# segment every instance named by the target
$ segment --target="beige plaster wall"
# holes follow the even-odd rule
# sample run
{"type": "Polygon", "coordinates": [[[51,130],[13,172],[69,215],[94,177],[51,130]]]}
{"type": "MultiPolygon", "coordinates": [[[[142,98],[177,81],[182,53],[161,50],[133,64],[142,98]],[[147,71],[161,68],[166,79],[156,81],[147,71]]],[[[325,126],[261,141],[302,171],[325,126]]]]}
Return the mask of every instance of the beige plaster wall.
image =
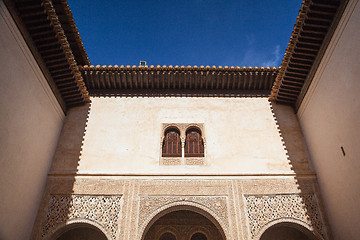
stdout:
{"type": "Polygon", "coordinates": [[[290,174],[294,174],[293,163],[297,166],[299,171],[308,171],[306,150],[296,116],[291,107],[280,105],[273,106],[266,98],[227,98],[205,97],[93,97],[91,105],[73,109],[69,111],[58,149],[56,154],[51,173],[109,174],[185,174],[290,174]],[[160,165],[160,156],[162,128],[162,123],[203,123],[206,142],[205,164],[201,166],[178,165],[174,166],[168,166],[160,165]]]}
{"type": "Polygon", "coordinates": [[[335,239],[358,239],[360,235],[360,229],[358,225],[360,221],[360,211],[359,207],[360,191],[359,185],[360,181],[360,150],[359,146],[360,140],[360,101],[359,97],[360,89],[359,77],[360,73],[359,63],[360,51],[360,4],[358,0],[351,0],[348,5],[339,24],[305,98],[298,112],[298,116],[308,145],[313,165],[317,173],[319,183],[328,213],[329,220],[334,234],[335,239]],[[341,146],[343,147],[346,155],[342,153],[341,146]]]}
{"type": "Polygon", "coordinates": [[[64,115],[31,54],[3,2],[0,2],[0,109],[0,239],[17,240],[29,239],[45,185],[47,176],[62,125],[64,115]]]}

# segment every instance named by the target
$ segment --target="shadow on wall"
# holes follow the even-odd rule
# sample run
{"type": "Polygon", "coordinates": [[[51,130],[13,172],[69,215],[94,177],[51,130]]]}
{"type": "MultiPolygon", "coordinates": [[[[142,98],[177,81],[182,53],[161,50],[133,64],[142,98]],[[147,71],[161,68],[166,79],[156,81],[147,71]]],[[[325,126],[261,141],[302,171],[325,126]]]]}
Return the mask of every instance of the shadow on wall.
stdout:
{"type": "Polygon", "coordinates": [[[37,220],[33,229],[32,238],[30,239],[53,239],[48,237],[53,235],[59,225],[62,224],[67,223],[69,219],[74,218],[72,208],[76,207],[76,196],[72,195],[74,191],[75,183],[75,176],[77,172],[81,155],[91,104],[85,104],[87,105],[72,108],[68,110],[61,133],[56,151],[54,157],[51,169],[48,175],[47,183],[40,208],[38,213],[37,220]]]}
{"type": "MultiPolygon", "coordinates": [[[[304,139],[296,115],[291,107],[271,102],[270,103],[271,110],[284,146],[287,156],[290,165],[295,174],[295,181],[299,190],[299,194],[304,211],[305,215],[304,218],[307,219],[307,224],[310,225],[311,231],[318,239],[332,239],[329,227],[325,214],[325,212],[318,187],[316,176],[310,166],[308,153],[304,139]],[[289,108],[289,111],[284,111],[283,108],[289,108]]],[[[297,209],[293,205],[294,209],[289,210],[296,214],[297,209]]]]}
{"type": "Polygon", "coordinates": [[[74,174],[78,171],[78,166],[81,155],[84,140],[86,132],[86,129],[90,112],[91,104],[86,104],[86,105],[78,107],[73,108],[68,111],[61,134],[56,152],[54,158],[53,163],[49,175],[68,174],[74,174]]]}

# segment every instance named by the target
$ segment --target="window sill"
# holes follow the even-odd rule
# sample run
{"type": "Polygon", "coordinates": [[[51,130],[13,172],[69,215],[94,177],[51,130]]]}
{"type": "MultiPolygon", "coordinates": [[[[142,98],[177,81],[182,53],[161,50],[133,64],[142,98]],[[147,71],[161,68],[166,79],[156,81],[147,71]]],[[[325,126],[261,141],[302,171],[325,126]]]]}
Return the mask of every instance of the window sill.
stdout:
{"type": "Polygon", "coordinates": [[[199,166],[204,165],[205,165],[205,157],[183,157],[185,158],[179,157],[160,157],[160,165],[165,166],[185,165],[199,166]]]}

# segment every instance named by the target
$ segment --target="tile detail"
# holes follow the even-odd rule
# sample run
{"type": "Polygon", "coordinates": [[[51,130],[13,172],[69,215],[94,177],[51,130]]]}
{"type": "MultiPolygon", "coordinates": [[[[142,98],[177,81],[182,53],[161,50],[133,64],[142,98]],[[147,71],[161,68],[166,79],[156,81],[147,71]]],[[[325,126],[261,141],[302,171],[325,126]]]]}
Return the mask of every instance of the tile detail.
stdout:
{"type": "Polygon", "coordinates": [[[118,228],[119,215],[121,211],[121,196],[118,195],[114,196],[101,196],[79,195],[51,195],[48,205],[46,217],[42,225],[41,232],[41,238],[44,239],[50,234],[54,233],[58,226],[65,224],[69,220],[74,220],[79,219],[81,223],[81,219],[91,220],[102,226],[113,239],[116,239],[118,228]]]}

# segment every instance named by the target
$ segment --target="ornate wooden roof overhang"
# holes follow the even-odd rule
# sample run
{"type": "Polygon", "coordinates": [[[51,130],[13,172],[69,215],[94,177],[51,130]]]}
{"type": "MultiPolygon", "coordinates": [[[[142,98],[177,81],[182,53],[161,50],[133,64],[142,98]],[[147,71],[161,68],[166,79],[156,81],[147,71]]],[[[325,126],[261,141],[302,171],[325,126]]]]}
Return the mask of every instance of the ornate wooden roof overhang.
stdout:
{"type": "Polygon", "coordinates": [[[90,64],[69,8],[65,0],[17,0],[13,1],[9,0],[5,0],[6,5],[11,13],[23,36],[45,76],[51,88],[64,111],[70,107],[83,104],[90,101],[87,91],[77,64],[90,64]]]}
{"type": "Polygon", "coordinates": [[[304,0],[301,8],[289,43],[281,65],[280,70],[273,87],[270,98],[277,102],[290,104],[294,106],[297,111],[304,97],[318,67],[336,27],[348,1],[346,0],[304,0]]]}
{"type": "Polygon", "coordinates": [[[63,29],[75,59],[78,65],[90,65],[90,61],[86,52],[81,38],[72,15],[70,8],[66,0],[53,0],[52,3],[54,7],[62,28],[63,29]]]}
{"type": "Polygon", "coordinates": [[[123,94],[127,95],[136,94],[216,94],[237,94],[241,93],[246,95],[269,96],[270,91],[278,72],[278,68],[259,68],[221,67],[173,66],[131,66],[84,66],[80,68],[82,74],[90,95],[112,95],[123,94]]]}

